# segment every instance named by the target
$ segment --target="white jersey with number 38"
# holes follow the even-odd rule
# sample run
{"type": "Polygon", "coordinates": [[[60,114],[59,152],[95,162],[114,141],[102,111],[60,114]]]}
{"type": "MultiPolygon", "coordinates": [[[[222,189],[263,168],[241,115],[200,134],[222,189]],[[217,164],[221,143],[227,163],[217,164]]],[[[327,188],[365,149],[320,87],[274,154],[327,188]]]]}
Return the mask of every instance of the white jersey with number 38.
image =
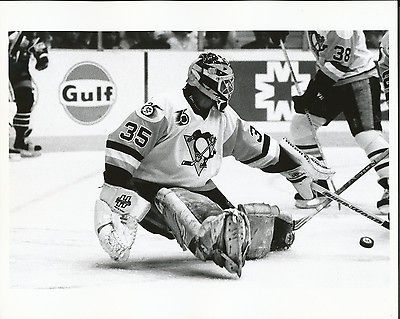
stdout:
{"type": "Polygon", "coordinates": [[[378,75],[372,53],[367,49],[365,37],[363,31],[345,30],[347,31],[308,31],[308,38],[310,47],[317,60],[317,67],[325,74],[337,82],[337,85],[341,85],[369,77],[378,75]]]}

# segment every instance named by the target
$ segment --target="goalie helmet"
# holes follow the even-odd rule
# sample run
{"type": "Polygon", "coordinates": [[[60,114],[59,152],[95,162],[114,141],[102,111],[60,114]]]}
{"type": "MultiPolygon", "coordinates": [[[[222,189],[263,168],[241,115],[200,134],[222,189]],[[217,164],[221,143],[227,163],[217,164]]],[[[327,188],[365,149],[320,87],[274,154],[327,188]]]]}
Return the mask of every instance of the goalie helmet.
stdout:
{"type": "Polygon", "coordinates": [[[230,99],[234,89],[234,74],[229,62],[225,58],[213,53],[209,52],[207,53],[203,53],[190,65],[188,73],[187,84],[195,87],[201,91],[204,94],[216,102],[218,111],[222,111],[226,107],[230,99]]]}

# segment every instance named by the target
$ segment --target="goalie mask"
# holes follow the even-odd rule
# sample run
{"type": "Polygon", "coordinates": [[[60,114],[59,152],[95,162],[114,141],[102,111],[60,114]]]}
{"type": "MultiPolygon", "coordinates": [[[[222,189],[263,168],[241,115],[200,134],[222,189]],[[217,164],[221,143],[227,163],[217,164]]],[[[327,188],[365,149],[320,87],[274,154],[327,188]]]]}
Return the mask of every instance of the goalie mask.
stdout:
{"type": "Polygon", "coordinates": [[[228,61],[225,58],[210,52],[200,54],[199,58],[192,63],[189,68],[187,83],[188,84],[197,88],[204,94],[216,102],[216,106],[219,111],[223,111],[230,99],[234,89],[234,73],[228,61]]]}

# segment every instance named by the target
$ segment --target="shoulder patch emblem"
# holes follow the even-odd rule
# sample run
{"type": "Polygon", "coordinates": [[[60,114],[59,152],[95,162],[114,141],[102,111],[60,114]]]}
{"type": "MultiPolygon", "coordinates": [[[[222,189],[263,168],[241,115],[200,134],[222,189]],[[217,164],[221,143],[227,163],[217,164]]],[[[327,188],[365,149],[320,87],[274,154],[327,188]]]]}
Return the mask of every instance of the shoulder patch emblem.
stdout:
{"type": "Polygon", "coordinates": [[[136,112],[137,116],[141,118],[146,121],[154,123],[159,122],[164,116],[165,115],[161,107],[151,101],[147,101],[141,108],[137,108],[135,112],[136,112]]]}
{"type": "Polygon", "coordinates": [[[154,114],[155,110],[155,105],[151,102],[147,102],[141,109],[141,113],[145,116],[149,117],[154,114]]]}
{"type": "Polygon", "coordinates": [[[190,122],[190,118],[188,114],[186,113],[187,109],[185,109],[176,112],[176,116],[175,120],[177,124],[177,125],[181,126],[186,125],[190,122]]]}

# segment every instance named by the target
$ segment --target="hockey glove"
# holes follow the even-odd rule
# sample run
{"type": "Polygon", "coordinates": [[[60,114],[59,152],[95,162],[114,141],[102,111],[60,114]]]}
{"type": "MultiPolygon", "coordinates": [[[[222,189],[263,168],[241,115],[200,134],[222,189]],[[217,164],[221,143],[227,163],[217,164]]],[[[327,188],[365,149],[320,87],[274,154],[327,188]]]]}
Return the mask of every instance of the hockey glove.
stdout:
{"type": "Polygon", "coordinates": [[[326,97],[328,96],[330,88],[332,87],[335,82],[334,80],[330,78],[321,71],[319,70],[316,74],[314,78],[310,81],[306,90],[303,95],[299,96],[294,96],[292,99],[294,103],[294,108],[297,113],[305,114],[305,112],[311,108],[323,108],[326,104],[326,97]]]}
{"type": "Polygon", "coordinates": [[[151,207],[150,203],[141,197],[135,192],[131,190],[118,187],[105,183],[102,188],[100,197],[95,204],[94,217],[95,231],[102,247],[109,255],[113,259],[117,261],[126,261],[129,256],[131,247],[135,241],[138,223],[145,217],[151,207]]]}
{"type": "Polygon", "coordinates": [[[32,52],[37,61],[35,67],[36,69],[40,71],[46,69],[48,66],[49,61],[48,56],[48,50],[44,42],[40,41],[35,43],[34,43],[32,47],[29,48],[29,51],[32,52]]]}
{"type": "Polygon", "coordinates": [[[270,34],[271,41],[274,42],[272,43],[278,47],[280,46],[280,41],[281,39],[284,43],[285,42],[287,37],[289,33],[288,31],[271,31],[270,34]]]}
{"type": "Polygon", "coordinates": [[[49,60],[47,56],[44,56],[37,60],[37,62],[35,66],[35,70],[36,69],[39,71],[46,69],[48,66],[49,60]]]}
{"type": "Polygon", "coordinates": [[[292,157],[300,166],[284,172],[280,173],[290,181],[301,196],[305,199],[312,199],[314,196],[311,186],[311,182],[318,180],[326,180],[330,178],[334,173],[334,171],[327,167],[320,161],[314,157],[306,154],[299,150],[295,145],[285,138],[279,143],[292,157]]]}

